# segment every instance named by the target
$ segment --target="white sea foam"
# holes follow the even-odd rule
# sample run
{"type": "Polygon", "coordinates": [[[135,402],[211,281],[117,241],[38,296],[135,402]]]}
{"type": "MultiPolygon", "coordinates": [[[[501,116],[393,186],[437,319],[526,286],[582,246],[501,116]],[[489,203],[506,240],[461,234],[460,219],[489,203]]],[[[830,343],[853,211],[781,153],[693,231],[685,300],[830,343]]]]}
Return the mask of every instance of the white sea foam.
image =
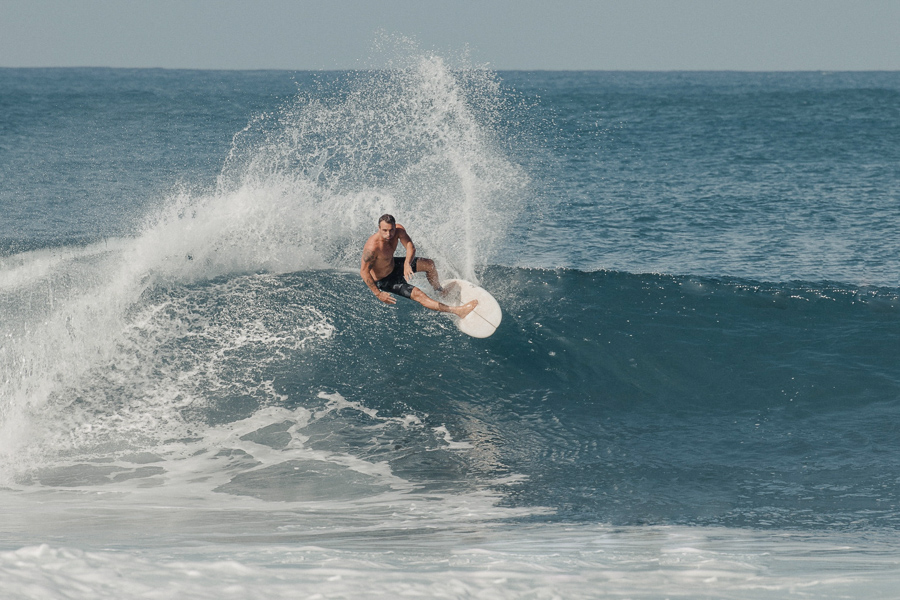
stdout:
{"type": "Polygon", "coordinates": [[[31,546],[0,553],[0,575],[4,582],[4,596],[11,599],[58,598],[298,598],[396,598],[688,598],[765,599],[775,597],[830,599],[853,597],[887,599],[895,597],[897,575],[896,550],[823,537],[781,538],[732,530],[669,528],[610,529],[603,526],[542,526],[493,529],[486,534],[444,532],[444,537],[410,536],[401,544],[348,542],[341,548],[306,545],[205,544],[185,550],[80,550],[48,545],[31,546]]]}

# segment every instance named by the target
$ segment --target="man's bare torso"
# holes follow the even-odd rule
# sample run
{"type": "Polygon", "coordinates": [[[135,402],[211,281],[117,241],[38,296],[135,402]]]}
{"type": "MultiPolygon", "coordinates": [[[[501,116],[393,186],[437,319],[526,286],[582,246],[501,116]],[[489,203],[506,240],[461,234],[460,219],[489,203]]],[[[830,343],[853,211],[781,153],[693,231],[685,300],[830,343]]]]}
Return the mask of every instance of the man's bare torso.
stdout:
{"type": "Polygon", "coordinates": [[[373,234],[367,241],[364,247],[363,254],[363,259],[371,265],[371,273],[374,280],[379,280],[385,277],[391,273],[394,267],[394,262],[393,258],[401,236],[401,231],[405,232],[401,226],[397,225],[395,235],[389,240],[385,240],[380,232],[373,234]]]}

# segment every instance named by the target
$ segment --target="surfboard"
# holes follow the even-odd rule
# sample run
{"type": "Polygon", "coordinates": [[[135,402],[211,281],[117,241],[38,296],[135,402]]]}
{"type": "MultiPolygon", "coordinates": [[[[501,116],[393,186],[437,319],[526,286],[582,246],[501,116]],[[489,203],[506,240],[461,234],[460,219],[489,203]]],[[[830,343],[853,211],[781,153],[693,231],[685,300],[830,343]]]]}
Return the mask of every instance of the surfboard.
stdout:
{"type": "Polygon", "coordinates": [[[443,286],[447,292],[445,303],[461,305],[474,299],[479,301],[477,307],[463,319],[454,317],[457,327],[464,333],[475,338],[486,338],[494,333],[502,320],[502,311],[499,305],[492,295],[484,289],[465,280],[457,279],[453,279],[445,281],[443,286]]]}

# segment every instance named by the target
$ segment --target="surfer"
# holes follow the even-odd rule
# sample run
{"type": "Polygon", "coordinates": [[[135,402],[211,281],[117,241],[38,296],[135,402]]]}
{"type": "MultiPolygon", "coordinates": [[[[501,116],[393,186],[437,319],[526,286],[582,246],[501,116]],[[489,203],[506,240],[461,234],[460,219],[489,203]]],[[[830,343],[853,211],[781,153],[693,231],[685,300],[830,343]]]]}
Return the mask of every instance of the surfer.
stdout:
{"type": "Polygon", "coordinates": [[[396,223],[395,218],[389,214],[384,214],[378,221],[379,230],[368,239],[363,248],[360,273],[363,280],[379,300],[387,304],[395,304],[396,300],[390,294],[397,295],[412,299],[427,308],[435,311],[452,313],[461,318],[469,314],[477,304],[477,299],[460,306],[449,306],[431,298],[418,288],[409,283],[409,278],[416,272],[424,272],[428,281],[439,294],[443,294],[444,290],[440,285],[437,271],[431,259],[415,257],[415,247],[410,237],[403,226],[396,223]],[[399,242],[406,248],[406,257],[393,257],[399,242]]]}

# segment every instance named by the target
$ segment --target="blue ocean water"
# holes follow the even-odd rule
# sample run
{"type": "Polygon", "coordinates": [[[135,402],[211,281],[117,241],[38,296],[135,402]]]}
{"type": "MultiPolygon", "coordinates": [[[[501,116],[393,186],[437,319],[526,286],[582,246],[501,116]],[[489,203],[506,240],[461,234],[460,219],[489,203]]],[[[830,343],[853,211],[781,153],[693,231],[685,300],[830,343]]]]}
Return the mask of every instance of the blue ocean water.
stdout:
{"type": "Polygon", "coordinates": [[[661,598],[894,597],[900,578],[900,437],[900,73],[691,73],[499,72],[451,64],[437,55],[411,55],[386,72],[248,72],[81,69],[0,69],[0,571],[9,598],[234,597],[661,598]],[[405,301],[389,308],[374,299],[358,275],[360,250],[383,212],[393,212],[443,276],[477,280],[505,309],[502,326],[487,340],[464,337],[450,319],[405,301]]]}

